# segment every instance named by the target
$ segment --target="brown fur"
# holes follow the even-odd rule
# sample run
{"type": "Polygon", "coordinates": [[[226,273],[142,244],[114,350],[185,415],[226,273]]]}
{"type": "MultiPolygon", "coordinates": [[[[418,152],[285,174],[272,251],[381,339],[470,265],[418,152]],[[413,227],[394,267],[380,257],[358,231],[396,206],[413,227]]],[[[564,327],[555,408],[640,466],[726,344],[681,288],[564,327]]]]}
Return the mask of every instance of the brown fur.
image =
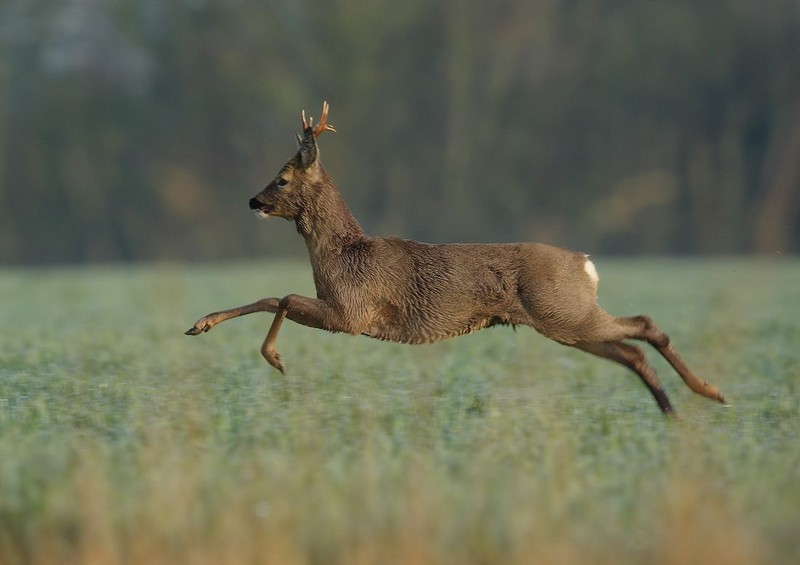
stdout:
{"type": "Polygon", "coordinates": [[[285,164],[275,179],[250,201],[250,208],[262,215],[278,216],[295,222],[298,232],[305,238],[317,292],[316,299],[292,294],[282,298],[266,298],[245,306],[210,314],[197,321],[186,333],[197,336],[222,321],[245,314],[263,311],[277,313],[261,349],[268,363],[283,372],[284,368],[274,345],[284,317],[310,327],[411,344],[429,343],[497,325],[527,325],[553,340],[623,364],[638,374],[665,413],[674,412],[667,396],[640,348],[623,342],[626,338],[646,341],[655,347],[670,363],[693,391],[724,403],[721,393],[689,370],[670,343],[669,338],[645,316],[616,318],[603,311],[596,303],[597,280],[587,272],[588,257],[584,254],[537,243],[492,244],[429,244],[403,239],[366,236],[321,164],[315,138],[328,129],[326,104],[319,125],[315,128],[303,118],[304,131],[297,154],[285,164]]]}

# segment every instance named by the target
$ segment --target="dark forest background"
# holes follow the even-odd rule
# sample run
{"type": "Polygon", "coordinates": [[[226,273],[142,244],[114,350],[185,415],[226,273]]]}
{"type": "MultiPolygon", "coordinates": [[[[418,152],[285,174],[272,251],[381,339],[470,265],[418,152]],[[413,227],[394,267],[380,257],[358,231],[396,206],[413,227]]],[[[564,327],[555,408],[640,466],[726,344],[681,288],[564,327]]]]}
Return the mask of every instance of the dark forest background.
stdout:
{"type": "Polygon", "coordinates": [[[317,117],[323,98],[331,103],[331,119],[339,131],[320,140],[324,163],[367,231],[434,241],[542,241],[596,253],[641,254],[797,253],[800,248],[800,3],[796,0],[493,0],[489,1],[369,0],[0,0],[0,263],[29,264],[131,260],[214,260],[301,252],[304,246],[292,227],[280,220],[256,221],[246,204],[294,152],[301,107],[317,117]]]}

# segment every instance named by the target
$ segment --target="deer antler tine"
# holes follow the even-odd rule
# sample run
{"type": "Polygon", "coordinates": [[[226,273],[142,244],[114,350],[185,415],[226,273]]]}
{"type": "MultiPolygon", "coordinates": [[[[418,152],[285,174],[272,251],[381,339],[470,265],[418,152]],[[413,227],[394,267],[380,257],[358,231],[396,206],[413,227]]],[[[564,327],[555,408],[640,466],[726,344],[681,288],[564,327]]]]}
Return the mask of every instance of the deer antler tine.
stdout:
{"type": "Polygon", "coordinates": [[[327,101],[325,101],[324,104],[325,124],[325,128],[327,131],[336,132],[336,131],[333,126],[327,123],[327,117],[329,109],[329,105],[327,101]]]}
{"type": "Polygon", "coordinates": [[[310,116],[307,120],[304,110],[301,110],[301,115],[303,130],[314,127],[313,126],[313,116],[310,116]]]}

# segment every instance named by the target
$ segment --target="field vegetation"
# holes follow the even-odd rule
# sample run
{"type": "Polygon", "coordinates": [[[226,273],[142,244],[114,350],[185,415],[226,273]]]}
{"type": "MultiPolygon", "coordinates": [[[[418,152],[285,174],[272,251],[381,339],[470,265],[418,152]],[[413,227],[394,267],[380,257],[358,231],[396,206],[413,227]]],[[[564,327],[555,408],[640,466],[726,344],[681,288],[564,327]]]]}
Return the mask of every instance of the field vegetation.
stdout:
{"type": "Polygon", "coordinates": [[[618,314],[648,313],[669,333],[689,364],[726,394],[730,408],[693,395],[653,350],[648,350],[681,418],[665,419],[638,378],[618,366],[551,343],[527,328],[497,328],[430,346],[405,346],[322,332],[286,323],[277,344],[289,373],[286,378],[267,366],[257,351],[271,318],[259,314],[228,322],[197,338],[182,334],[202,314],[270,295],[314,292],[305,263],[278,262],[200,266],[171,265],[2,270],[0,283],[0,564],[235,563],[796,563],[800,558],[800,265],[796,260],[599,260],[602,305],[618,314]]]}

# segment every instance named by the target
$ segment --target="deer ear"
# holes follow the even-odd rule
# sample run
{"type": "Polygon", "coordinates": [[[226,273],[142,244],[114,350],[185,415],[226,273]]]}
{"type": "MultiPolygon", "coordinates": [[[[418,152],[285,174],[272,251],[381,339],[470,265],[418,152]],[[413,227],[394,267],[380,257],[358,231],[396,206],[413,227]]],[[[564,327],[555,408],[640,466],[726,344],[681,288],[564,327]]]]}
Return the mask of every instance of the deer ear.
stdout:
{"type": "Polygon", "coordinates": [[[317,159],[318,155],[318,151],[314,134],[312,128],[310,127],[304,129],[302,137],[297,135],[299,147],[298,154],[301,166],[305,169],[311,166],[317,159]]]}

